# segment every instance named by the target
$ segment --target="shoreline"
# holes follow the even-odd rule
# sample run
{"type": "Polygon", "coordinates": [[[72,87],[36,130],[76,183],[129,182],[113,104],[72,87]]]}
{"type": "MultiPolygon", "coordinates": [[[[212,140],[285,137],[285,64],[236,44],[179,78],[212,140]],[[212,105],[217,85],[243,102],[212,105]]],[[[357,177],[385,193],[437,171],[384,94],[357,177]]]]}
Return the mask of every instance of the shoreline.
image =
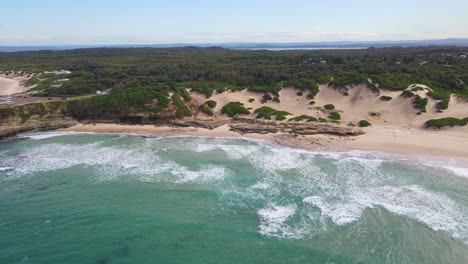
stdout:
{"type": "Polygon", "coordinates": [[[468,131],[467,127],[447,129],[438,131],[399,127],[375,127],[366,129],[366,134],[359,136],[351,137],[328,135],[323,134],[302,136],[285,133],[265,134],[242,134],[228,130],[230,126],[226,124],[211,130],[206,128],[141,125],[99,124],[79,124],[66,128],[59,129],[56,131],[112,134],[144,134],[158,136],[168,136],[172,137],[181,136],[206,137],[229,138],[241,138],[268,141],[281,146],[312,151],[331,151],[342,152],[355,150],[381,152],[398,155],[412,155],[451,158],[468,158],[468,131]]]}

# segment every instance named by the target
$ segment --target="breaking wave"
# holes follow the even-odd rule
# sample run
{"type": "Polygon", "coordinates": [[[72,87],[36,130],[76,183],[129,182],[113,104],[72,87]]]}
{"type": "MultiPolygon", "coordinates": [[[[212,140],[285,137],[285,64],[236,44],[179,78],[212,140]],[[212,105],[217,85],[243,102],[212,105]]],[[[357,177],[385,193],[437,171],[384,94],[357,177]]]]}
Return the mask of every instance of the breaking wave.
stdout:
{"type": "MultiPolygon", "coordinates": [[[[468,208],[455,198],[432,189],[430,184],[425,184],[425,178],[429,182],[441,176],[437,168],[443,168],[449,173],[466,177],[467,169],[463,167],[421,164],[416,165],[403,160],[388,159],[382,154],[359,152],[313,152],[273,146],[259,142],[214,138],[147,138],[126,136],[110,140],[108,136],[100,135],[92,143],[36,142],[32,145],[25,147],[13,155],[0,156],[0,181],[30,176],[43,172],[80,167],[94,171],[91,179],[99,182],[126,179],[148,182],[168,182],[174,184],[218,184],[219,200],[228,206],[253,209],[259,221],[258,230],[262,235],[288,239],[305,238],[326,230],[327,225],[342,226],[359,221],[366,209],[382,208],[396,215],[407,217],[423,224],[432,230],[444,232],[468,244],[468,208]],[[429,170],[421,170],[422,165],[429,170]],[[413,173],[418,176],[413,177],[408,173],[413,173]]],[[[37,141],[55,136],[46,134],[28,136],[37,141]]]]}

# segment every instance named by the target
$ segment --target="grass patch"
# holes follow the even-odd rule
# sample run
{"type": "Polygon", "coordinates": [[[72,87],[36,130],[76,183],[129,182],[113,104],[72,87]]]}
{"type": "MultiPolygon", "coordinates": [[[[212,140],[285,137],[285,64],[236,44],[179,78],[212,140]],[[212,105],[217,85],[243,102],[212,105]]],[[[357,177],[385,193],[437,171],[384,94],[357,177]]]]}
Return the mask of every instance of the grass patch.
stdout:
{"type": "Polygon", "coordinates": [[[428,120],[425,124],[426,127],[439,128],[441,128],[447,126],[453,127],[454,126],[464,126],[468,124],[468,117],[463,119],[461,119],[450,117],[446,117],[448,118],[434,119],[428,120]]]}
{"type": "Polygon", "coordinates": [[[274,109],[270,107],[265,106],[255,110],[255,113],[257,113],[257,118],[264,118],[270,121],[272,116],[276,116],[276,120],[281,121],[286,119],[286,115],[291,115],[291,114],[285,111],[281,111],[274,109]]]}
{"type": "Polygon", "coordinates": [[[302,115],[295,117],[288,120],[289,121],[299,122],[303,121],[312,122],[316,122],[319,120],[316,118],[311,116],[305,115],[302,115]]]}
{"type": "Polygon", "coordinates": [[[250,111],[244,107],[244,104],[239,102],[230,102],[224,106],[221,111],[222,114],[225,114],[232,118],[238,115],[246,115],[250,114],[250,111]]]}

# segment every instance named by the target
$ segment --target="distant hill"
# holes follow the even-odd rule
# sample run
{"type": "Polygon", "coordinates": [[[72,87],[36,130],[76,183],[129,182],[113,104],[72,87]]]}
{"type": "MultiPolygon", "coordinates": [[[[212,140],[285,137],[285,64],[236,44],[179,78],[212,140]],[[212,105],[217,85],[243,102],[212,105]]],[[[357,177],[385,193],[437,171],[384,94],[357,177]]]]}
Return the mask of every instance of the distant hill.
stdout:
{"type": "Polygon", "coordinates": [[[379,48],[384,47],[392,47],[399,46],[404,47],[427,46],[468,46],[468,39],[462,39],[452,38],[450,39],[422,40],[386,41],[349,41],[327,42],[306,42],[284,43],[251,43],[243,42],[221,43],[183,43],[161,44],[145,44],[123,45],[60,45],[38,46],[0,46],[0,52],[34,51],[41,50],[65,50],[85,48],[113,47],[124,48],[139,48],[143,47],[158,48],[183,47],[187,46],[204,47],[211,47],[215,46],[232,49],[343,49],[364,48],[375,47],[379,48]]]}

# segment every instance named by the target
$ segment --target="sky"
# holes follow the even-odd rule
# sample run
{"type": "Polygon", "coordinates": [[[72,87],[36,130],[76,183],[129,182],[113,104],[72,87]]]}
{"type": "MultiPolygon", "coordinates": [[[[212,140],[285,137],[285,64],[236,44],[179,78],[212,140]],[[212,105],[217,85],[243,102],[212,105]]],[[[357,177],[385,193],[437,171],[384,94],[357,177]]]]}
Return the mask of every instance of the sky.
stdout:
{"type": "Polygon", "coordinates": [[[172,0],[168,1],[150,0],[0,0],[0,46],[126,44],[210,43],[235,42],[308,42],[335,41],[411,40],[456,38],[468,38],[468,0],[276,0],[237,0],[225,1],[203,0],[172,0]]]}

